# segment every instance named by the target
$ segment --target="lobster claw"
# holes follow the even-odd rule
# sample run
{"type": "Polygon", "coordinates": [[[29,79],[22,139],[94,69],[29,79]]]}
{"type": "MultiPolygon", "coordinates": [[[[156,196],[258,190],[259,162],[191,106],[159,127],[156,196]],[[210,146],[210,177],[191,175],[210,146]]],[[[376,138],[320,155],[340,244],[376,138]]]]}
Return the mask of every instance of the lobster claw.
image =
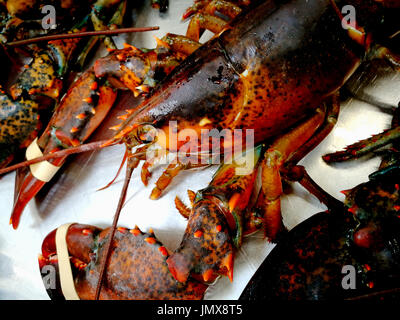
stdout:
{"type": "MultiPolygon", "coordinates": [[[[118,228],[113,239],[113,250],[107,265],[106,281],[101,291],[100,299],[192,299],[202,299],[207,286],[193,279],[184,284],[177,282],[169,272],[165,260],[170,253],[155,237],[153,233],[143,233],[136,226],[134,229],[118,228]]],[[[110,235],[110,229],[103,230],[89,225],[73,224],[65,225],[58,229],[53,231],[43,240],[42,253],[39,257],[39,265],[41,270],[48,265],[52,265],[58,270],[63,262],[58,255],[61,251],[56,246],[61,244],[59,230],[66,230],[65,241],[73,272],[73,284],[74,290],[80,299],[93,299],[95,295],[96,284],[99,278],[99,269],[105,258],[105,243],[110,235]]],[[[52,297],[63,294],[66,298],[63,283],[60,276],[61,285],[56,287],[55,292],[51,292],[52,297]]]]}
{"type": "MultiPolygon", "coordinates": [[[[10,220],[10,222],[15,230],[18,227],[22,213],[27,205],[50,179],[53,177],[67,157],[62,157],[60,158],[51,159],[50,161],[42,162],[32,166],[28,169],[24,168],[20,169],[16,172],[16,182],[14,195],[14,204],[10,220]]],[[[29,150],[36,147],[39,149],[36,144],[37,140],[35,139],[27,150],[27,154],[29,154],[29,150]]]]}
{"type": "MultiPolygon", "coordinates": [[[[80,78],[76,81],[62,100],[45,131],[39,139],[34,141],[27,149],[27,160],[32,159],[44,154],[48,154],[60,149],[65,149],[78,146],[88,139],[104,119],[114,104],[117,94],[107,83],[101,79],[96,78],[93,67],[82,74],[80,78]]],[[[10,223],[17,228],[22,212],[27,204],[54,175],[58,169],[65,161],[68,156],[61,156],[33,165],[23,179],[19,178],[21,182],[17,184],[20,186],[16,192],[16,197],[10,223]]]]}
{"type": "Polygon", "coordinates": [[[232,280],[233,276],[233,256],[234,246],[231,237],[229,228],[224,215],[215,203],[211,200],[204,200],[193,208],[183,240],[179,248],[168,258],[167,263],[172,274],[179,282],[186,282],[192,270],[199,274],[204,282],[213,282],[219,274],[227,276],[232,280]]]}
{"type": "Polygon", "coordinates": [[[231,281],[233,280],[234,249],[241,246],[243,234],[246,233],[245,226],[247,225],[246,214],[249,209],[250,203],[254,194],[254,188],[260,161],[262,157],[263,144],[253,149],[248,150],[241,155],[234,158],[232,162],[221,165],[215,174],[209,186],[196,194],[193,207],[190,213],[187,227],[181,244],[177,250],[168,258],[167,262],[170,271],[178,281],[185,282],[192,271],[195,277],[201,277],[204,282],[208,283],[214,281],[218,275],[228,276],[231,281]],[[247,170],[243,171],[245,166],[247,170]]]}

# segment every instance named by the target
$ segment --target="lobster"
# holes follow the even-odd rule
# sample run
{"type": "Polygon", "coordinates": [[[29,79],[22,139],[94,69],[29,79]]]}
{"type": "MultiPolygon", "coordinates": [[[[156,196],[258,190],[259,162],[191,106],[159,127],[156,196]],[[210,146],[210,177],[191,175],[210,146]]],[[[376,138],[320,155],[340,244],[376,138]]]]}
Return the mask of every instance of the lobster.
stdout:
{"type": "MultiPolygon", "coordinates": [[[[160,129],[157,133],[168,132],[169,121],[177,121],[176,134],[189,127],[200,134],[202,129],[254,129],[254,143],[270,142],[261,163],[262,173],[262,191],[259,202],[262,209],[262,222],[265,234],[274,241],[284,229],[280,214],[281,176],[302,181],[304,176],[296,163],[309,151],[325,137],[335,123],[338,111],[336,93],[365,58],[385,58],[396,67],[399,62],[398,56],[386,48],[373,43],[371,39],[387,39],[388,31],[382,23],[385,12],[398,10],[398,4],[392,2],[354,1],[350,2],[357,10],[359,19],[354,27],[347,29],[342,27],[341,2],[316,0],[305,3],[301,1],[262,2],[253,10],[239,15],[215,37],[195,51],[168,75],[142,104],[129,113],[112,139],[61,151],[21,164],[25,165],[90,149],[96,149],[125,142],[127,149],[127,169],[125,181],[115,216],[116,222],[122,208],[131,175],[146,151],[157,142],[171,153],[178,152],[182,146],[186,146],[185,153],[202,155],[199,140],[189,146],[182,143],[173,146],[155,134],[153,128],[160,129]],[[361,25],[369,28],[372,33],[366,33],[361,25]],[[143,144],[147,144],[133,152],[132,149],[143,144]]],[[[171,181],[180,171],[198,166],[208,166],[210,161],[191,163],[182,158],[170,164],[156,183],[152,198],[158,198],[171,181]]],[[[182,281],[188,276],[187,267],[181,272],[179,263],[170,263],[170,271],[182,281]]],[[[224,141],[220,150],[242,144],[244,140],[238,141],[224,141]]],[[[196,22],[195,33],[197,37],[203,27],[196,22]]],[[[398,25],[389,19],[384,22],[398,29],[398,25]]],[[[113,236],[107,242],[110,249],[113,236]]],[[[98,277],[102,280],[103,270],[98,277]]]]}
{"type": "MultiPolygon", "coordinates": [[[[273,250],[250,281],[240,298],[246,300],[260,299],[275,300],[326,300],[330,299],[365,300],[398,299],[400,283],[400,240],[399,236],[400,224],[399,217],[400,203],[399,186],[400,178],[398,138],[388,142],[384,135],[373,137],[383,145],[392,143],[393,149],[383,151],[384,157],[379,170],[369,175],[369,180],[349,190],[342,191],[346,196],[342,207],[319,213],[296,226],[273,250]]],[[[334,158],[341,161],[346,158],[343,152],[324,157],[330,161],[334,158]]],[[[391,131],[399,127],[400,112],[397,108],[391,131]]],[[[360,141],[358,145],[371,143],[371,139],[360,141]]],[[[346,151],[354,150],[354,145],[346,151]]]]}

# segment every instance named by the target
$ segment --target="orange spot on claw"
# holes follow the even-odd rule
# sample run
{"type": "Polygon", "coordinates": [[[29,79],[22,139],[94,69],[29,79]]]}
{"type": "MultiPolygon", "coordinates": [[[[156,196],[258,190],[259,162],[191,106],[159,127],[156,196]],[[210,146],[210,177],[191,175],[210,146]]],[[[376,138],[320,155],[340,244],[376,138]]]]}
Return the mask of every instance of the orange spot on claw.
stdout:
{"type": "Polygon", "coordinates": [[[121,127],[121,124],[119,124],[114,126],[113,126],[108,129],[116,131],[121,127]]]}
{"type": "Polygon", "coordinates": [[[77,119],[82,120],[86,118],[86,114],[85,113],[81,113],[77,115],[76,118],[77,119]]]}
{"type": "Polygon", "coordinates": [[[127,229],[122,227],[118,227],[117,230],[122,233],[126,233],[127,231],[127,229]]]}
{"type": "Polygon", "coordinates": [[[96,90],[98,87],[98,83],[97,82],[93,82],[91,86],[91,90],[96,90]]]}
{"type": "Polygon", "coordinates": [[[137,236],[141,234],[140,230],[137,228],[133,229],[131,229],[130,232],[132,234],[135,236],[137,236]]]}
{"type": "Polygon", "coordinates": [[[240,194],[238,193],[237,193],[233,195],[229,201],[229,204],[228,202],[230,212],[232,212],[236,206],[240,198],[240,194]]]}
{"type": "Polygon", "coordinates": [[[156,243],[156,239],[152,237],[148,237],[144,239],[147,243],[151,244],[155,244],[156,243]]]}
{"type": "Polygon", "coordinates": [[[125,115],[118,116],[117,118],[124,121],[125,120],[127,119],[129,115],[127,114],[123,114],[125,115]]]}
{"type": "Polygon", "coordinates": [[[54,153],[60,150],[62,150],[58,147],[57,147],[53,149],[48,153],[54,153]]]}
{"type": "Polygon", "coordinates": [[[204,281],[207,282],[211,280],[213,275],[213,271],[214,270],[210,269],[206,271],[202,274],[203,278],[204,281]]]}
{"type": "Polygon", "coordinates": [[[167,249],[163,246],[160,246],[158,250],[163,254],[161,255],[167,256],[168,254],[168,253],[167,249]]]}
{"type": "Polygon", "coordinates": [[[199,238],[203,236],[203,232],[204,231],[198,230],[194,232],[194,236],[195,238],[199,238]]]}
{"type": "Polygon", "coordinates": [[[353,206],[349,208],[348,211],[353,214],[355,214],[357,211],[357,207],[355,206],[353,206]]]}
{"type": "Polygon", "coordinates": [[[91,235],[93,232],[89,229],[83,229],[82,232],[83,235],[91,235]]]}
{"type": "Polygon", "coordinates": [[[75,147],[80,145],[81,143],[78,139],[75,139],[71,140],[72,147],[73,145],[75,147]]]}

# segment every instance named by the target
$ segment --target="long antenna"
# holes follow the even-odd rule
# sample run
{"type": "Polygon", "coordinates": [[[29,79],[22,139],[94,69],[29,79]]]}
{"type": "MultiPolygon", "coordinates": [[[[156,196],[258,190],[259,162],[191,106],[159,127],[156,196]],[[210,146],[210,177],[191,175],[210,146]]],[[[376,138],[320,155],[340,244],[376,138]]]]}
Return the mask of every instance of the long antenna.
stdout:
{"type": "Polygon", "coordinates": [[[81,145],[76,147],[73,147],[52,153],[46,154],[40,157],[35,158],[1,169],[0,170],[0,175],[13,171],[19,168],[24,167],[40,162],[73,154],[96,150],[102,147],[104,144],[109,142],[109,140],[103,140],[81,145]]]}
{"type": "Polygon", "coordinates": [[[17,46],[28,45],[33,43],[42,42],[46,42],[55,40],[76,38],[93,36],[106,35],[114,35],[124,33],[141,32],[145,32],[150,31],[159,30],[158,25],[153,27],[147,27],[137,28],[133,27],[129,28],[124,28],[108,30],[90,31],[70,33],[58,34],[44,36],[27,39],[10,42],[5,44],[8,46],[13,46],[13,47],[17,46]]]}
{"type": "Polygon", "coordinates": [[[112,244],[114,236],[116,231],[119,218],[121,211],[125,201],[128,188],[129,184],[132,174],[134,168],[129,165],[128,162],[124,183],[116,211],[114,215],[113,223],[111,227],[110,233],[104,249],[105,253],[104,259],[101,263],[99,275],[95,293],[95,300],[99,300],[101,290],[105,275],[106,267],[112,251],[112,244]]]}

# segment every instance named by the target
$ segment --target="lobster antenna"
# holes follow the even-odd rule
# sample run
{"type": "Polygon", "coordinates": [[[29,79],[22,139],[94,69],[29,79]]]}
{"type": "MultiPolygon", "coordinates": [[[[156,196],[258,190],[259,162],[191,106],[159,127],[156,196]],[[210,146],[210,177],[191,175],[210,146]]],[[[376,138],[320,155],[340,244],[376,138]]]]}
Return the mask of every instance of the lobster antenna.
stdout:
{"type": "Polygon", "coordinates": [[[128,151],[126,148],[123,159],[119,168],[114,178],[105,186],[97,190],[97,191],[101,191],[106,189],[113,184],[119,175],[128,157],[128,151]]]}
{"type": "Polygon", "coordinates": [[[106,146],[110,146],[119,143],[115,142],[109,145],[109,140],[103,140],[81,145],[76,147],[73,147],[51,153],[29,160],[24,161],[11,166],[0,169],[0,175],[13,171],[17,169],[31,165],[40,162],[73,154],[85,152],[95,150],[102,148],[106,146]]]}
{"type": "Polygon", "coordinates": [[[101,290],[105,274],[106,267],[111,254],[111,247],[112,241],[114,237],[118,222],[121,211],[125,201],[128,188],[134,167],[130,166],[128,163],[123,187],[120,196],[118,204],[116,211],[114,215],[113,223],[111,227],[110,234],[105,247],[105,257],[101,264],[99,276],[96,288],[95,296],[95,300],[99,300],[101,290]]]}
{"type": "Polygon", "coordinates": [[[46,42],[56,40],[76,38],[104,35],[114,35],[124,33],[141,32],[145,32],[150,31],[159,30],[158,25],[153,27],[147,27],[137,28],[133,27],[129,28],[125,28],[106,30],[90,31],[70,33],[58,34],[44,36],[27,39],[10,42],[5,44],[8,46],[13,46],[11,47],[26,45],[39,42],[46,42]]]}

